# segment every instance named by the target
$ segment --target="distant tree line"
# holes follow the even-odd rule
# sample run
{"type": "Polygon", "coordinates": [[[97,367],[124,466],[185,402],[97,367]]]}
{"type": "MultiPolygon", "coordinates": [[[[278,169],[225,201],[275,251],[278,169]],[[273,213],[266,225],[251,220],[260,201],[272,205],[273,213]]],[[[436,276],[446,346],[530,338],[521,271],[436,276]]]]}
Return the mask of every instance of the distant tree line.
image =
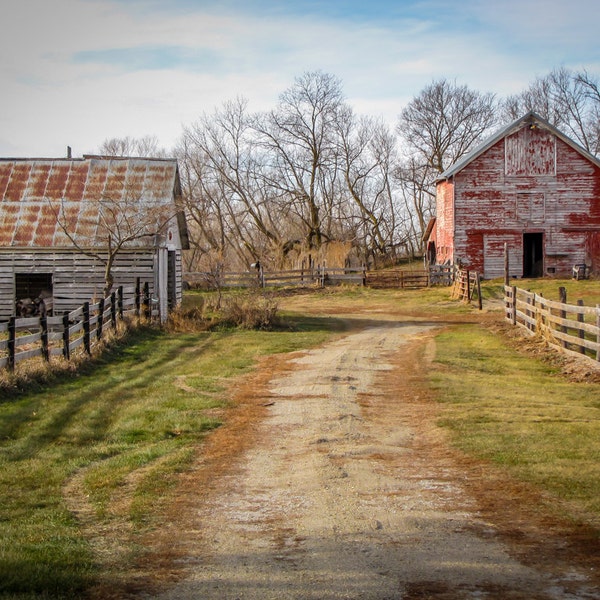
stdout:
{"type": "MultiPolygon", "coordinates": [[[[379,266],[423,254],[423,234],[435,208],[435,179],[499,127],[533,110],[572,138],[591,154],[600,155],[600,81],[586,72],[560,68],[534,81],[524,92],[502,99],[444,79],[431,82],[400,111],[395,130],[379,119],[357,115],[344,99],[341,80],[321,71],[305,73],[280,95],[277,105],[268,112],[250,113],[246,99],[235,98],[186,127],[174,152],[179,162],[193,245],[186,262],[190,270],[247,269],[258,262],[269,268],[297,268],[317,262],[358,263],[379,266]]],[[[154,137],[108,139],[98,151],[108,155],[166,156],[154,137]]]]}

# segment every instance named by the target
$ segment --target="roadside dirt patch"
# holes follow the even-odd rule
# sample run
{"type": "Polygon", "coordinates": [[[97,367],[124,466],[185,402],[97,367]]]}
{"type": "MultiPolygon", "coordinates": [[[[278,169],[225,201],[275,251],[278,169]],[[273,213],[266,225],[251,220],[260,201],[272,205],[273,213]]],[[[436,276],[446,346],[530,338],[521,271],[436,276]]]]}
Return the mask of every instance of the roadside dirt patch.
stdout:
{"type": "Polygon", "coordinates": [[[380,316],[373,320],[349,321],[350,333],[318,349],[294,355],[271,357],[238,388],[224,426],[210,435],[194,469],[183,477],[178,495],[162,527],[142,542],[154,551],[148,553],[135,580],[113,597],[176,599],[335,599],[339,598],[392,599],[440,598],[586,599],[599,598],[599,547],[590,534],[560,522],[533,491],[451,449],[444,431],[435,425],[439,407],[429,398],[423,375],[434,349],[433,333],[438,324],[380,316]]]}

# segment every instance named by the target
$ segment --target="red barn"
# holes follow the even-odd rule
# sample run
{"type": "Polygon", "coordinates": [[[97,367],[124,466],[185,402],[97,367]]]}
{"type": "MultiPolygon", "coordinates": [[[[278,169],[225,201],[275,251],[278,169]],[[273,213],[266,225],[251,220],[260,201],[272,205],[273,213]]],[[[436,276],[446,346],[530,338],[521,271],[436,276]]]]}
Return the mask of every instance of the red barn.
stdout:
{"type": "Polygon", "coordinates": [[[600,161],[542,118],[531,112],[507,126],[444,172],[436,182],[436,216],[428,228],[427,248],[429,260],[441,264],[461,264],[479,272],[486,278],[503,277],[505,242],[509,250],[509,268],[511,277],[570,276],[574,265],[584,263],[593,271],[600,272],[600,161]]]}

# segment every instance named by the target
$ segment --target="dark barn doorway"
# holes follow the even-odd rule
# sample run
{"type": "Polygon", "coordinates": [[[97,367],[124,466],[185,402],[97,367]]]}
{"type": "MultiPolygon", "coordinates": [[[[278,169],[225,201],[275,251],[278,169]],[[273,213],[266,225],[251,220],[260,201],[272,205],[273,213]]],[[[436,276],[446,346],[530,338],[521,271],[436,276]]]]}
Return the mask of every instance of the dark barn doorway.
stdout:
{"type": "Polygon", "coordinates": [[[20,301],[25,300],[34,301],[43,298],[50,315],[52,313],[53,299],[53,277],[52,273],[15,273],[15,313],[16,311],[16,306],[20,301]]]}
{"type": "Polygon", "coordinates": [[[523,277],[528,278],[534,278],[543,276],[543,258],[544,254],[543,233],[525,233],[523,236],[523,277]]]}

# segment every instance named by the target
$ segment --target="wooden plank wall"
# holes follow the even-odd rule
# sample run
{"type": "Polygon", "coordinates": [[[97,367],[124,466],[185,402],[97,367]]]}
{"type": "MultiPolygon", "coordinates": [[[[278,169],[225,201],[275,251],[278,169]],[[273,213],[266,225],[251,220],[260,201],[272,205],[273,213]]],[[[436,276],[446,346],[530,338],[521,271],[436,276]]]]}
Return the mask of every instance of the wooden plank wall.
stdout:
{"type": "MultiPolygon", "coordinates": [[[[0,319],[6,319],[15,314],[15,273],[51,273],[53,281],[54,313],[73,310],[88,301],[95,301],[103,296],[104,278],[104,266],[98,259],[76,252],[38,252],[25,251],[21,252],[0,252],[0,319]]],[[[130,285],[139,277],[142,283],[148,282],[152,293],[154,293],[154,254],[140,251],[121,252],[117,257],[113,272],[115,279],[115,287],[122,285],[130,285]]]]}

